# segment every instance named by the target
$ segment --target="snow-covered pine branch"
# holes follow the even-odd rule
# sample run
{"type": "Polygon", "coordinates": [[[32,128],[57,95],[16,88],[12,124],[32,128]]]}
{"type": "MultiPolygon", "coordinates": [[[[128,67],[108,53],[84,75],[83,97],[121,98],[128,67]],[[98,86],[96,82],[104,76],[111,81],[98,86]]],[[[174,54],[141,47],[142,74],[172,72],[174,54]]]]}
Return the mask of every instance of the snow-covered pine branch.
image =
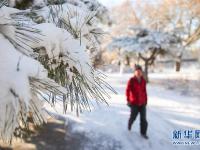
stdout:
{"type": "Polygon", "coordinates": [[[11,1],[0,0],[0,7],[0,67],[1,71],[0,78],[1,83],[0,90],[0,108],[0,132],[1,138],[5,141],[11,140],[15,129],[19,127],[26,127],[28,113],[31,112],[35,124],[38,125],[46,121],[42,103],[46,101],[53,105],[58,100],[63,101],[63,106],[64,112],[70,106],[72,110],[76,109],[78,113],[81,109],[90,109],[90,99],[94,99],[100,102],[106,102],[106,98],[109,98],[108,89],[113,91],[109,84],[104,81],[105,77],[103,74],[93,69],[90,59],[89,51],[94,50],[98,50],[97,36],[103,32],[95,25],[95,20],[97,12],[89,7],[81,0],[76,0],[82,5],[73,5],[67,1],[62,1],[62,5],[60,5],[60,0],[56,1],[52,4],[44,0],[33,0],[22,8],[32,8],[30,9],[21,10],[11,7],[16,7],[25,1],[21,0],[11,1]]]}

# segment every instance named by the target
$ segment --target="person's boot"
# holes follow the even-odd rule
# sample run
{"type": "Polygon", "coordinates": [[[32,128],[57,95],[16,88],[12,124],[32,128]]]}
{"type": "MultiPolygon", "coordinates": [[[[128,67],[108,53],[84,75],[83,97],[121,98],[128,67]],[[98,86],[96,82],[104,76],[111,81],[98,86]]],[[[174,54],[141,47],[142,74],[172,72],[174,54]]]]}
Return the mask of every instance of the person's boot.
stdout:
{"type": "Polygon", "coordinates": [[[149,139],[149,137],[145,134],[141,134],[141,136],[145,139],[149,139]]]}
{"type": "Polygon", "coordinates": [[[131,131],[131,125],[128,125],[128,131],[131,131]]]}

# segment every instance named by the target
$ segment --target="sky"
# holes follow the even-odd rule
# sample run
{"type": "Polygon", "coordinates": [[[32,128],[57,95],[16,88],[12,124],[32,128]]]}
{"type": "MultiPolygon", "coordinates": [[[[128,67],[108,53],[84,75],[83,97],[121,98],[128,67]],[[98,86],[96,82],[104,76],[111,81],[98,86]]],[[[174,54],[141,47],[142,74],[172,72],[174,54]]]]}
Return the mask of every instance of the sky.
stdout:
{"type": "MultiPolygon", "coordinates": [[[[111,8],[112,7],[120,4],[124,1],[126,0],[97,0],[100,2],[105,6],[109,8],[111,8]]],[[[152,4],[156,4],[159,0],[141,0],[141,2],[147,2],[152,4]]],[[[133,3],[134,5],[135,0],[131,0],[133,3]]]]}
{"type": "Polygon", "coordinates": [[[123,2],[125,0],[97,0],[107,7],[109,7],[110,8],[123,2]]]}

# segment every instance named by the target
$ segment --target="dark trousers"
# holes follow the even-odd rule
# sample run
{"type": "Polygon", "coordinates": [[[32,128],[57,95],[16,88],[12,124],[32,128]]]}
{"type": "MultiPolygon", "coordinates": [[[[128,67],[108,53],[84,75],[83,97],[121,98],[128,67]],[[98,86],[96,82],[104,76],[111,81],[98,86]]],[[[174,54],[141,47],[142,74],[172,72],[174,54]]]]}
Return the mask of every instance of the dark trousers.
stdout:
{"type": "Polygon", "coordinates": [[[131,105],[133,106],[130,106],[131,110],[131,112],[128,124],[128,129],[131,130],[132,125],[136,118],[138,114],[139,112],[140,114],[140,132],[141,134],[146,135],[147,129],[148,124],[146,118],[146,105],[139,106],[135,105],[131,105]]]}

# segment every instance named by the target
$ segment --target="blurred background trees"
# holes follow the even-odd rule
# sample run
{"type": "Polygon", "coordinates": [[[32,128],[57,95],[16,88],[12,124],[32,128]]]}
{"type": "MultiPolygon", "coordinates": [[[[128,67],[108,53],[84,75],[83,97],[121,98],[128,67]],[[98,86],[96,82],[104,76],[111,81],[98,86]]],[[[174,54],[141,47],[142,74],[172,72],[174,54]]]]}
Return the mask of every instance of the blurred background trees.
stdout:
{"type": "Polygon", "coordinates": [[[130,28],[142,28],[146,30],[150,30],[152,32],[159,32],[169,34],[176,37],[180,40],[176,49],[172,48],[164,53],[160,53],[156,58],[151,65],[150,70],[152,71],[159,70],[159,66],[164,66],[160,70],[172,68],[176,71],[180,71],[182,67],[180,67],[189,63],[191,67],[199,67],[200,53],[199,55],[200,21],[200,12],[198,8],[200,7],[200,0],[193,0],[189,1],[185,0],[180,1],[174,0],[162,0],[164,1],[157,0],[154,4],[143,0],[137,0],[133,1],[129,0],[126,0],[119,5],[112,8],[111,18],[112,22],[112,26],[108,30],[108,34],[105,38],[103,43],[104,43],[103,49],[104,53],[102,53],[103,57],[103,63],[108,65],[113,64],[114,71],[123,70],[118,68],[124,67],[125,71],[131,70],[126,68],[131,68],[133,64],[138,63],[145,66],[145,62],[141,62],[141,58],[147,58],[151,55],[146,52],[142,54],[143,57],[138,53],[138,49],[132,50],[127,50],[127,46],[125,52],[122,52],[124,47],[117,47],[111,51],[109,45],[118,38],[132,37],[137,36],[137,33],[130,28]],[[115,52],[115,59],[114,54],[110,55],[115,52]],[[122,67],[117,67],[119,65],[122,67]]]}

